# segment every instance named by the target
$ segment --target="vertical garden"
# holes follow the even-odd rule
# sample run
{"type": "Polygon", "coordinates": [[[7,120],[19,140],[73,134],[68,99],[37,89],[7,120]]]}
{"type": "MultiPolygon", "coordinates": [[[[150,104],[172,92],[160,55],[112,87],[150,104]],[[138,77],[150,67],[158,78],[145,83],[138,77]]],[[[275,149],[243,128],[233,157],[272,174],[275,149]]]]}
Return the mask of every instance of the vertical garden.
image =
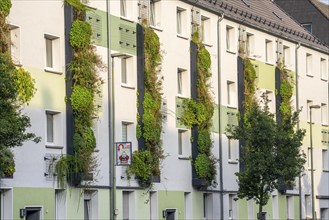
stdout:
{"type": "MultiPolygon", "coordinates": [[[[74,52],[72,61],[68,66],[68,71],[70,71],[72,78],[72,95],[65,100],[71,104],[73,111],[74,128],[73,139],[73,154],[62,156],[56,165],[56,172],[58,176],[58,182],[63,187],[65,176],[69,182],[75,185],[78,185],[92,173],[97,169],[97,161],[93,154],[96,147],[96,140],[92,128],[93,118],[96,114],[97,110],[97,106],[95,103],[95,96],[100,93],[100,88],[102,81],[97,73],[98,69],[102,67],[102,63],[100,58],[96,53],[95,48],[91,43],[92,30],[91,26],[85,19],[87,7],[78,0],[66,0],[64,4],[70,4],[73,8],[73,14],[74,18],[70,32],[70,37],[69,42],[74,52]]],[[[67,78],[66,80],[71,80],[67,78]]]]}

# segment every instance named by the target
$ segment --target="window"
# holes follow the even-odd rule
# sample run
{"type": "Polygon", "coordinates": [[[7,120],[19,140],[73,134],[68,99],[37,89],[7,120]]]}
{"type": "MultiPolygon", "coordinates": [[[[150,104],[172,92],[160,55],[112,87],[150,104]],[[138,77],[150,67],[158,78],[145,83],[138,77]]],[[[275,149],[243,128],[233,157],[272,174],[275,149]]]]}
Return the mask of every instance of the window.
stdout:
{"type": "Polygon", "coordinates": [[[60,66],[60,55],[59,50],[60,52],[59,38],[57,37],[46,34],[44,36],[45,40],[46,54],[46,69],[53,70],[58,70],[60,66]]]}
{"type": "Polygon", "coordinates": [[[321,106],[321,121],[322,125],[327,125],[328,123],[327,113],[328,115],[327,106],[327,105],[322,103],[321,106]]]}
{"type": "Polygon", "coordinates": [[[234,43],[235,41],[234,28],[229,26],[226,26],[226,47],[227,51],[235,52],[234,51],[234,43]]]}
{"type": "Polygon", "coordinates": [[[185,36],[186,34],[186,10],[181,8],[177,8],[176,12],[177,26],[177,34],[180,35],[185,36]]]}
{"type": "Polygon", "coordinates": [[[312,55],[307,53],[306,56],[306,74],[311,76],[313,75],[312,70],[312,55]]]}
{"type": "Polygon", "coordinates": [[[161,2],[160,0],[150,0],[150,16],[149,21],[150,19],[150,25],[154,27],[159,27],[160,25],[160,19],[159,19],[161,16],[161,10],[160,6],[161,2]]]}
{"type": "Polygon", "coordinates": [[[265,43],[265,52],[266,62],[269,63],[273,63],[273,42],[269,40],[266,40],[265,43]]]}
{"type": "Polygon", "coordinates": [[[122,191],[122,214],[123,220],[135,219],[134,218],[134,192],[126,191],[122,191]]]}
{"type": "Polygon", "coordinates": [[[46,111],[46,146],[53,146],[62,147],[62,135],[61,133],[62,129],[61,114],[58,112],[50,111],[46,111]]]}
{"type": "Polygon", "coordinates": [[[305,195],[305,212],[307,219],[311,219],[312,217],[312,210],[311,206],[312,208],[311,200],[311,196],[309,195],[305,195]]]}
{"type": "Polygon", "coordinates": [[[42,208],[40,207],[27,207],[25,208],[26,214],[25,219],[28,220],[41,220],[41,212],[42,208]]]}
{"type": "Polygon", "coordinates": [[[303,23],[305,24],[300,24],[310,33],[312,33],[312,24],[310,23],[303,23]]]}
{"type": "Polygon", "coordinates": [[[182,129],[178,130],[178,155],[181,156],[188,156],[186,155],[190,152],[187,152],[188,148],[187,149],[188,141],[189,141],[188,138],[188,132],[185,130],[180,130],[182,129]]]}
{"type": "Polygon", "coordinates": [[[279,219],[279,206],[278,199],[278,195],[272,195],[272,204],[273,210],[272,208],[273,214],[273,219],[279,219]]]}
{"type": "Polygon", "coordinates": [[[128,142],[130,139],[131,125],[133,124],[132,122],[128,122],[124,121],[123,123],[122,121],[122,142],[128,142]]]}
{"type": "Polygon", "coordinates": [[[283,61],[286,67],[290,67],[291,63],[290,62],[290,55],[291,57],[290,52],[290,48],[287,46],[283,46],[283,61]]]}
{"type": "Polygon", "coordinates": [[[314,103],[310,100],[307,100],[307,105],[306,106],[307,110],[306,108],[307,116],[307,121],[310,122],[310,106],[314,103]]]}
{"type": "Polygon", "coordinates": [[[328,151],[327,149],[323,149],[322,152],[322,166],[323,170],[328,171],[329,169],[329,156],[328,151]]]}
{"type": "Polygon", "coordinates": [[[236,98],[235,83],[230,81],[227,81],[227,102],[228,106],[236,107],[236,98]]]}
{"type": "Polygon", "coordinates": [[[247,33],[246,48],[247,57],[248,56],[253,56],[254,54],[254,35],[249,33],[247,33]]]}
{"type": "Polygon", "coordinates": [[[212,219],[212,215],[211,217],[212,211],[212,194],[208,193],[204,193],[203,196],[203,215],[205,220],[212,219]]]}
{"type": "Polygon", "coordinates": [[[202,42],[207,43],[210,41],[210,19],[208,17],[202,16],[201,15],[201,20],[200,35],[202,42]]]}
{"type": "Polygon", "coordinates": [[[232,139],[228,139],[228,159],[229,159],[228,161],[232,163],[233,161],[233,163],[237,163],[239,155],[238,157],[238,145],[237,141],[236,141],[232,139]]]}
{"type": "Polygon", "coordinates": [[[229,194],[229,219],[235,219],[237,218],[236,213],[237,210],[235,209],[237,209],[236,204],[236,200],[235,202],[236,195],[234,194],[229,194]]]}
{"type": "Polygon", "coordinates": [[[267,104],[269,112],[274,113],[275,113],[275,105],[274,101],[275,103],[274,93],[272,91],[268,90],[266,90],[265,95],[267,99],[268,103],[267,104]]]}
{"type": "Polygon", "coordinates": [[[184,205],[185,211],[184,209],[185,213],[185,219],[192,219],[192,196],[190,192],[184,192],[184,205]]]}
{"type": "Polygon", "coordinates": [[[120,58],[121,64],[121,83],[125,85],[130,85],[134,82],[132,82],[133,78],[133,58],[128,56],[123,56],[125,57],[120,58]]]}
{"type": "Polygon", "coordinates": [[[188,93],[187,89],[188,91],[187,84],[188,86],[187,71],[184,69],[178,68],[177,71],[177,91],[178,95],[183,96],[187,96],[188,94],[188,93]]]}
{"type": "Polygon", "coordinates": [[[127,9],[126,0],[120,0],[120,16],[125,17],[127,16],[127,9]]]}
{"type": "Polygon", "coordinates": [[[91,218],[91,200],[89,199],[84,199],[84,220],[90,220],[91,218]]]}
{"type": "Polygon", "coordinates": [[[294,197],[292,196],[286,196],[286,213],[287,219],[294,219],[294,199],[293,201],[294,197]]]}
{"type": "Polygon", "coordinates": [[[58,220],[66,219],[65,218],[65,203],[66,195],[65,190],[59,189],[55,189],[55,218],[58,220]]]}
{"type": "Polygon", "coordinates": [[[150,219],[153,220],[157,220],[158,218],[158,197],[157,192],[150,192],[150,219]]]}
{"type": "Polygon", "coordinates": [[[9,40],[10,40],[9,51],[11,55],[12,59],[15,64],[20,64],[20,28],[15,26],[10,25],[9,27],[10,31],[9,40]]]}
{"type": "Polygon", "coordinates": [[[328,79],[328,72],[327,63],[326,59],[321,58],[320,63],[320,69],[321,79],[326,80],[328,79]]]}

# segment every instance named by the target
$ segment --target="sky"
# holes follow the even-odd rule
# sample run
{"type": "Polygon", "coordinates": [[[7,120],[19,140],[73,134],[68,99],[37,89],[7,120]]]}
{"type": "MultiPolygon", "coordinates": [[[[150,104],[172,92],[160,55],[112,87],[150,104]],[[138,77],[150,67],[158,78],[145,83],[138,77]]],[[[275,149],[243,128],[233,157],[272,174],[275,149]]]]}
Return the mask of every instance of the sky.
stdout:
{"type": "Polygon", "coordinates": [[[329,0],[320,0],[320,1],[329,5],[329,0]]]}

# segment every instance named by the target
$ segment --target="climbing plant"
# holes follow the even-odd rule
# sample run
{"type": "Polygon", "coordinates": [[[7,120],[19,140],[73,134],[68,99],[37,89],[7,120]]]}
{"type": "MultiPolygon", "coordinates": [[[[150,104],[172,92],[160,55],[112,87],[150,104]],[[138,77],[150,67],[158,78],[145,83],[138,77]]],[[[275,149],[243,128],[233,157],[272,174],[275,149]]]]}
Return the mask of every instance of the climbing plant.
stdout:
{"type": "Polygon", "coordinates": [[[0,126],[0,178],[6,176],[12,176],[15,171],[15,164],[14,155],[10,149],[22,145],[24,141],[31,140],[37,143],[41,139],[34,134],[26,132],[26,129],[31,126],[29,117],[21,113],[22,106],[30,101],[35,93],[35,81],[31,78],[30,73],[22,68],[16,68],[12,60],[10,53],[8,49],[11,43],[9,37],[9,28],[6,19],[10,12],[11,5],[12,5],[10,0],[2,0],[0,3],[0,126]]]}
{"type": "Polygon", "coordinates": [[[81,180],[97,168],[97,160],[93,157],[93,153],[96,147],[96,141],[93,130],[91,129],[93,117],[97,111],[97,107],[94,100],[96,95],[100,93],[100,88],[102,81],[97,72],[103,65],[101,59],[97,54],[94,47],[91,43],[92,29],[89,23],[84,20],[86,10],[87,10],[86,6],[81,3],[80,0],[66,0],[65,2],[73,7],[74,11],[74,20],[70,32],[70,44],[74,51],[73,61],[69,65],[69,69],[72,74],[73,86],[71,96],[66,99],[71,104],[73,111],[74,124],[73,147],[73,155],[63,155],[57,163],[55,169],[58,177],[57,179],[60,186],[63,186],[66,177],[71,183],[76,178],[79,180],[74,184],[79,184],[81,180]]]}
{"type": "Polygon", "coordinates": [[[159,79],[159,74],[162,58],[159,38],[155,32],[145,22],[142,24],[144,33],[144,91],[144,99],[142,103],[144,112],[143,115],[137,115],[137,121],[139,122],[136,129],[137,137],[138,139],[143,138],[145,142],[145,149],[133,152],[132,159],[132,163],[127,170],[127,175],[130,180],[132,174],[134,174],[140,185],[146,187],[150,185],[152,176],[161,176],[160,166],[161,160],[164,159],[161,137],[162,127],[162,121],[161,104],[162,100],[161,93],[161,82],[159,79]]]}
{"type": "Polygon", "coordinates": [[[209,80],[211,77],[211,73],[210,69],[211,65],[211,58],[209,53],[202,43],[199,37],[199,33],[195,31],[192,37],[192,41],[196,44],[197,48],[197,100],[189,99],[185,99],[183,102],[183,112],[180,119],[185,126],[191,128],[196,125],[198,129],[197,139],[196,137],[197,143],[198,154],[193,162],[194,167],[198,178],[205,181],[207,184],[211,184],[215,178],[216,174],[216,167],[217,159],[213,156],[211,151],[213,144],[211,137],[211,133],[212,119],[214,111],[214,104],[211,93],[209,80]]]}

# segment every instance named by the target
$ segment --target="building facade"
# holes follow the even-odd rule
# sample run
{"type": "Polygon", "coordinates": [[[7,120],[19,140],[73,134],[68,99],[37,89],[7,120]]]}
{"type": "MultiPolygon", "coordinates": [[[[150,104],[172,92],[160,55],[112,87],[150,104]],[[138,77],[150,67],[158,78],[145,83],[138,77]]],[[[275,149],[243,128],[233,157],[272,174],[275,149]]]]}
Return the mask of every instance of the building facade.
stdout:
{"type": "Polygon", "coordinates": [[[280,60],[284,60],[285,68],[293,77],[295,85],[291,102],[295,109],[301,109],[299,127],[307,130],[301,150],[308,156],[302,177],[296,179],[295,187],[273,192],[265,210],[267,219],[306,219],[312,217],[310,155],[310,106],[319,104],[321,109],[312,109],[313,128],[315,211],[318,219],[329,219],[329,178],[328,93],[329,49],[269,0],[163,1],[133,0],[83,2],[88,6],[85,17],[92,27],[93,33],[92,42],[106,67],[99,70],[98,74],[103,82],[100,87],[101,95],[94,99],[99,108],[94,117],[92,128],[97,144],[94,154],[98,165],[92,175],[92,181],[85,179],[77,186],[68,183],[63,186],[57,183],[57,175],[54,168],[62,155],[71,153],[73,137],[72,128],[73,115],[67,100],[72,89],[68,67],[73,58],[69,32],[74,18],[72,6],[58,1],[14,1],[7,21],[10,25],[12,45],[11,51],[14,62],[28,70],[35,81],[37,92],[29,105],[24,107],[24,111],[31,119],[31,131],[43,138],[39,144],[28,142],[14,149],[16,170],[12,178],[0,179],[0,219],[114,219],[207,219],[257,219],[258,206],[252,201],[237,199],[238,186],[235,173],[239,171],[240,146],[238,141],[227,139],[226,126],[238,124],[237,114],[242,106],[240,97],[243,92],[239,79],[242,73],[239,67],[240,46],[245,45],[245,56],[250,59],[257,73],[257,95],[266,93],[271,101],[269,105],[271,113],[278,111],[275,97],[277,92],[275,70],[280,60]],[[139,98],[144,72],[140,71],[143,64],[143,42],[141,38],[140,25],[145,18],[159,38],[162,58],[159,78],[162,84],[161,95],[162,130],[161,135],[162,147],[165,157],[161,163],[161,175],[153,183],[151,188],[141,187],[137,179],[127,177],[127,166],[115,166],[115,142],[131,142],[132,151],[139,150],[138,129],[138,107],[143,105],[139,98]],[[183,100],[192,97],[195,64],[191,56],[192,32],[196,26],[199,30],[203,45],[209,52],[211,60],[211,77],[209,81],[215,109],[211,127],[212,155],[217,159],[215,180],[206,188],[194,183],[192,131],[180,121],[183,100]]]}

